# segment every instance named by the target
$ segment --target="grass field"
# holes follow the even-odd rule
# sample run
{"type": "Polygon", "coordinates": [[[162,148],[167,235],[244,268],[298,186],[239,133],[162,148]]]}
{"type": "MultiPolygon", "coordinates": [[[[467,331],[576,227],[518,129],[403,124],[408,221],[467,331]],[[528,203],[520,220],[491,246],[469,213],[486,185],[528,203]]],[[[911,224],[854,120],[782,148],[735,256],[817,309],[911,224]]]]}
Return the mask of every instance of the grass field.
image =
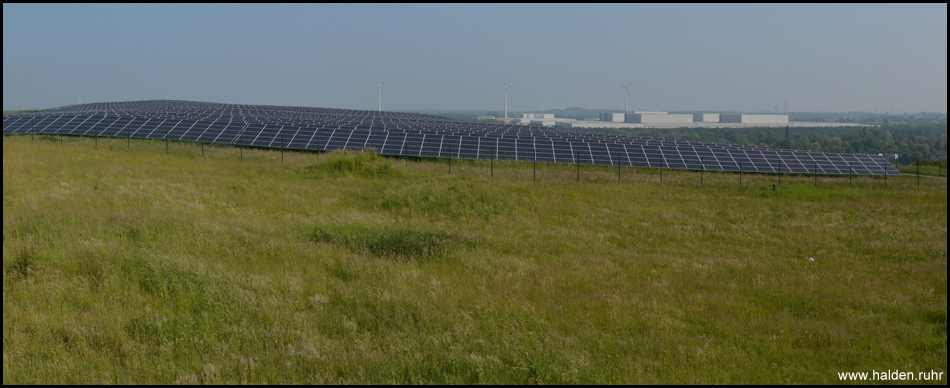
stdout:
{"type": "Polygon", "coordinates": [[[3,138],[3,384],[186,383],[464,383],[500,384],[695,383],[839,383],[838,372],[947,372],[947,178],[909,176],[882,178],[807,176],[785,176],[775,192],[776,175],[739,174],[662,171],[624,168],[618,181],[617,168],[582,166],[579,183],[575,166],[539,164],[536,182],[532,163],[469,161],[445,161],[390,159],[367,153],[285,153],[210,146],[202,152],[198,145],[155,141],[79,138],[13,136],[3,138]]]}

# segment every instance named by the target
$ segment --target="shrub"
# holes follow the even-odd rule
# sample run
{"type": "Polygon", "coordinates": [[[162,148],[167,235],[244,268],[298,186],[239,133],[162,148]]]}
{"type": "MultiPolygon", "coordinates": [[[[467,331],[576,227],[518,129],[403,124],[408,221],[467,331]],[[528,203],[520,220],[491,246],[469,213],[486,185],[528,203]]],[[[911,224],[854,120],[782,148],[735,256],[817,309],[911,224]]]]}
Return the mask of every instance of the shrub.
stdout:
{"type": "Polygon", "coordinates": [[[382,177],[399,176],[403,173],[394,167],[383,157],[377,154],[374,150],[370,149],[364,152],[344,151],[333,151],[326,155],[318,163],[304,167],[306,172],[311,174],[316,173],[328,174],[336,176],[354,174],[362,176],[375,177],[382,177]]]}

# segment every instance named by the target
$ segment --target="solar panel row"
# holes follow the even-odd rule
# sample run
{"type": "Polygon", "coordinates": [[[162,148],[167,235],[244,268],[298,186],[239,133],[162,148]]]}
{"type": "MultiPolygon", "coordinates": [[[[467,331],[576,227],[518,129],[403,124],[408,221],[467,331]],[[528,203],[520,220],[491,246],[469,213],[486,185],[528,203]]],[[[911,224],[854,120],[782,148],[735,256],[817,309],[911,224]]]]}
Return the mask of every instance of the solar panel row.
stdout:
{"type": "Polygon", "coordinates": [[[447,158],[518,160],[559,163],[609,165],[680,169],[763,172],[875,175],[902,175],[884,157],[876,155],[826,153],[815,151],[771,149],[767,147],[698,142],[670,139],[576,132],[527,126],[457,122],[423,114],[317,108],[224,104],[165,100],[83,104],[43,112],[8,114],[3,117],[4,135],[32,133],[160,139],[308,150],[360,150],[372,148],[381,154],[447,158]]]}

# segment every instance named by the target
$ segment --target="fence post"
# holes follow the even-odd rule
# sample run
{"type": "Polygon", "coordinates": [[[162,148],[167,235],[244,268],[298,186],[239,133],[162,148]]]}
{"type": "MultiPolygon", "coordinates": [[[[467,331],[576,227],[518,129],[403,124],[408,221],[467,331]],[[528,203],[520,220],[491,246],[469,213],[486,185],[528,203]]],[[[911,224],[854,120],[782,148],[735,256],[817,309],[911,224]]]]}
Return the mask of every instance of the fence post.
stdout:
{"type": "Polygon", "coordinates": [[[817,187],[817,174],[818,176],[817,162],[815,162],[814,165],[814,171],[815,187],[817,187]]]}
{"type": "Polygon", "coordinates": [[[489,154],[490,161],[491,177],[493,177],[493,165],[495,150],[492,146],[490,156],[489,154]]]}

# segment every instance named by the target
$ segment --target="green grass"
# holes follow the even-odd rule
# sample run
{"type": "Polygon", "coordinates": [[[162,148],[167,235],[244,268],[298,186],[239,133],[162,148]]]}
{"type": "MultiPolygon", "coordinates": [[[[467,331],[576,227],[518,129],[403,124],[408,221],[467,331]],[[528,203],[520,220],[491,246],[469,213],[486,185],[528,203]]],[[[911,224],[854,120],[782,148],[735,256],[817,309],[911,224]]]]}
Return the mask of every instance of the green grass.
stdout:
{"type": "Polygon", "coordinates": [[[496,162],[492,179],[488,161],[452,161],[452,175],[444,161],[391,159],[368,153],[285,153],[211,146],[173,143],[138,140],[77,138],[3,138],[3,384],[182,383],[476,383],[486,384],[711,383],[838,383],[837,372],[898,370],[907,372],[946,371],[947,178],[910,176],[881,177],[827,177],[784,176],[776,192],[777,175],[742,174],[704,173],[680,171],[659,170],[624,168],[618,183],[616,168],[583,166],[578,183],[575,166],[539,164],[535,182],[532,163],[496,162]]]}
{"type": "MultiPolygon", "coordinates": [[[[934,177],[938,177],[946,179],[948,173],[947,169],[942,166],[929,166],[923,165],[919,167],[919,173],[921,177],[927,176],[934,177]]],[[[918,173],[918,168],[915,164],[914,166],[899,166],[898,169],[902,174],[916,176],[918,173]]]]}

